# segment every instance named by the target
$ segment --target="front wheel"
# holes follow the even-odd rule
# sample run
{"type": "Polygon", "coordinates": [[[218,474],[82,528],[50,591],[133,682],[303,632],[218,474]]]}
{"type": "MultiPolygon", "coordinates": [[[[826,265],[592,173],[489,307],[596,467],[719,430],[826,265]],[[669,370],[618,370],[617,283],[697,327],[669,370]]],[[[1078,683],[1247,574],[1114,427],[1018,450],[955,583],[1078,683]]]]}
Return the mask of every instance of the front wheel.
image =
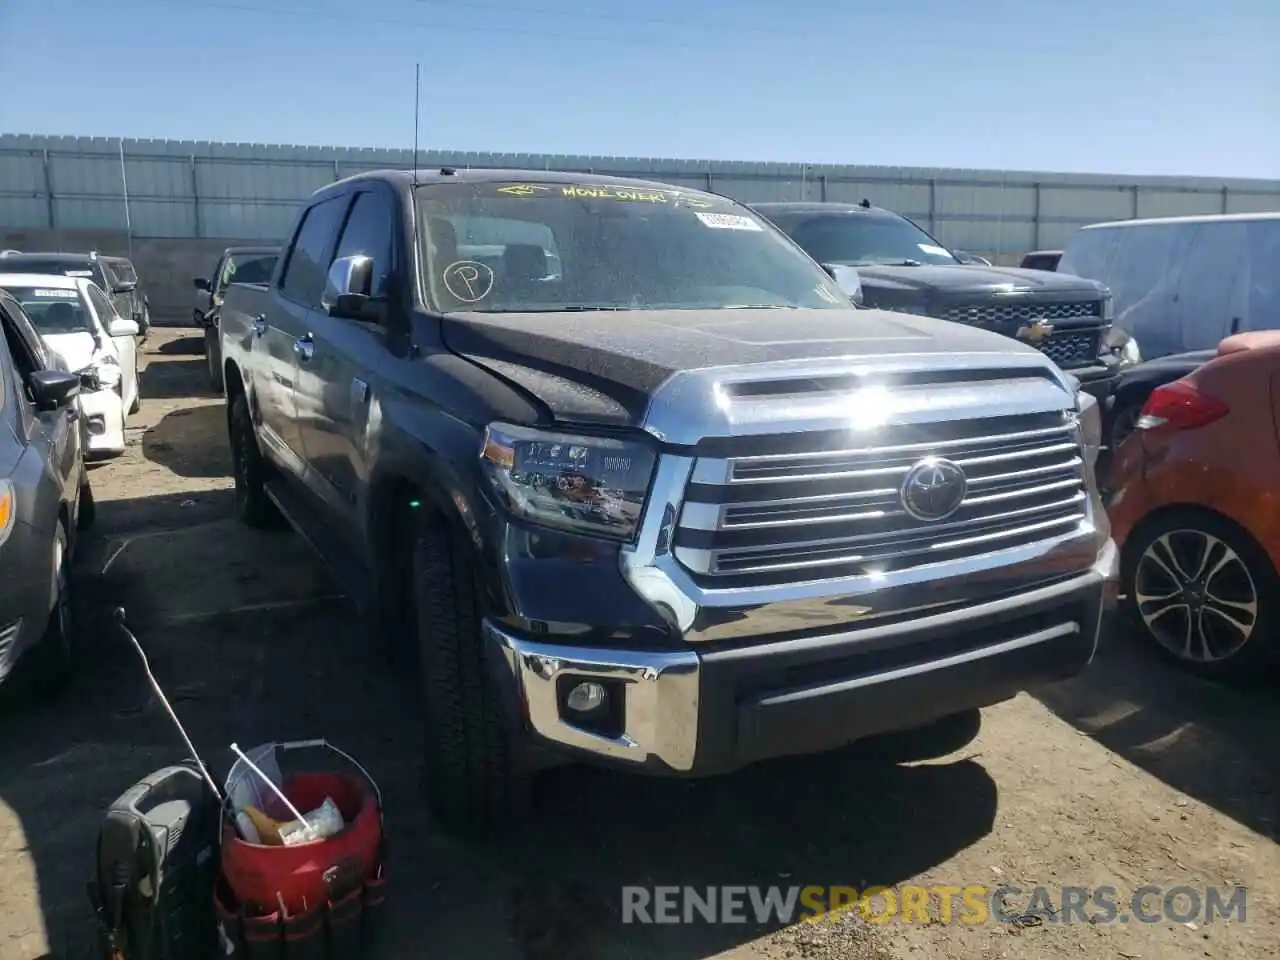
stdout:
{"type": "Polygon", "coordinates": [[[484,655],[479,596],[474,570],[464,550],[443,524],[422,523],[415,533],[412,556],[413,595],[425,703],[426,737],[425,771],[429,801],[435,816],[446,828],[465,833],[482,832],[519,819],[527,812],[531,793],[528,774],[520,768],[484,655]]]}
{"type": "Polygon", "coordinates": [[[1280,581],[1268,556],[1248,534],[1230,522],[1209,513],[1189,512],[1169,515],[1142,531],[1126,548],[1123,575],[1128,610],[1132,621],[1165,656],[1201,675],[1216,677],[1244,675],[1272,651],[1275,643],[1275,605],[1280,602],[1280,581]]]}

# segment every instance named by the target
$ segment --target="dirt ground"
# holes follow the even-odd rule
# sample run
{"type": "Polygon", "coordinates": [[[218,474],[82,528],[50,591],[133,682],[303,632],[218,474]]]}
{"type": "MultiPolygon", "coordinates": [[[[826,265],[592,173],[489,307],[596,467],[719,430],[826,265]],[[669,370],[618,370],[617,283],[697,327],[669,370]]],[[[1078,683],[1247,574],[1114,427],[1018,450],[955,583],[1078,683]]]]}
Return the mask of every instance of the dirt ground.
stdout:
{"type": "Polygon", "coordinates": [[[838,754],[763,764],[730,777],[695,783],[643,779],[576,768],[549,772],[538,785],[539,809],[530,825],[485,843],[463,843],[440,834],[420,805],[416,692],[381,663],[335,587],[290,533],[253,533],[233,522],[222,402],[204,388],[204,362],[192,330],[157,329],[147,343],[143,409],[132,421],[127,454],[93,471],[99,524],[81,546],[77,602],[87,644],[81,669],[66,693],[42,703],[9,696],[0,710],[0,960],[89,956],[92,930],[84,892],[100,811],[139,776],[183,757],[181,744],[148,694],[137,662],[111,629],[110,611],[122,603],[195,740],[224,769],[230,743],[324,735],[365,760],[385,791],[392,847],[389,957],[494,960],[906,958],[1259,958],[1280,952],[1280,792],[1280,683],[1242,689],[1206,683],[1165,667],[1124,636],[1109,637],[1099,659],[1084,675],[987,710],[979,738],[958,753],[924,764],[886,767],[853,748],[838,754]],[[1247,885],[1245,922],[1065,924],[1052,915],[1041,925],[870,922],[856,912],[819,924],[626,925],[621,922],[623,885],[913,885],[1115,886],[1123,898],[1141,885],[1247,885]]]}

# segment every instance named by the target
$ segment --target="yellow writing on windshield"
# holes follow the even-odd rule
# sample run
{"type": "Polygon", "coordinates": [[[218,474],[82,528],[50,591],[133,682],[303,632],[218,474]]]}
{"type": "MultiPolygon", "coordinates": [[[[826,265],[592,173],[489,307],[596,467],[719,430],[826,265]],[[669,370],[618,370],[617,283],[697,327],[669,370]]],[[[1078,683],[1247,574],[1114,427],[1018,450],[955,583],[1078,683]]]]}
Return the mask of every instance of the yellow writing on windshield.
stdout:
{"type": "Polygon", "coordinates": [[[624,201],[656,203],[669,203],[668,197],[664,193],[653,191],[639,191],[627,189],[618,189],[602,186],[563,186],[561,190],[564,197],[584,199],[610,199],[624,201]]]}

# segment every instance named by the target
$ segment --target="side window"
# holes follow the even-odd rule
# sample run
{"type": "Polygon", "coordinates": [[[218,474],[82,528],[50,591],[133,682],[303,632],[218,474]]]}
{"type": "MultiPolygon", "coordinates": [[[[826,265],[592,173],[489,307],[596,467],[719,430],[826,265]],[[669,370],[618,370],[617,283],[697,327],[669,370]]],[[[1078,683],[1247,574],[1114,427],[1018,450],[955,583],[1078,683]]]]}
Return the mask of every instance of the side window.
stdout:
{"type": "Polygon", "coordinates": [[[387,296],[387,285],[393,269],[394,229],[396,222],[394,201],[388,194],[378,191],[359,193],[356,197],[333,259],[357,255],[369,256],[373,261],[371,297],[387,296]]]}
{"type": "Polygon", "coordinates": [[[288,298],[310,306],[319,306],[323,292],[330,252],[348,202],[348,196],[338,196],[319,202],[307,210],[293,243],[281,281],[281,292],[288,298]]]}

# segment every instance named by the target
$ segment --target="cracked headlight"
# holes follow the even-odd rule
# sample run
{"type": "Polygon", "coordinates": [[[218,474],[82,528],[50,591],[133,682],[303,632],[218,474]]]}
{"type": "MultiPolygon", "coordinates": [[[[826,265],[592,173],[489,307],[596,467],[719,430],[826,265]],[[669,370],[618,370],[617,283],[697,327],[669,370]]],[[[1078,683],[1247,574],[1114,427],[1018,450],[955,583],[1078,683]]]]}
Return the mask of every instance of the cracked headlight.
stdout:
{"type": "Polygon", "coordinates": [[[482,468],[505,507],[521,519],[574,532],[620,540],[631,540],[636,532],[656,462],[656,452],[644,443],[629,440],[572,435],[497,423],[487,426],[480,454],[482,468]]]}

